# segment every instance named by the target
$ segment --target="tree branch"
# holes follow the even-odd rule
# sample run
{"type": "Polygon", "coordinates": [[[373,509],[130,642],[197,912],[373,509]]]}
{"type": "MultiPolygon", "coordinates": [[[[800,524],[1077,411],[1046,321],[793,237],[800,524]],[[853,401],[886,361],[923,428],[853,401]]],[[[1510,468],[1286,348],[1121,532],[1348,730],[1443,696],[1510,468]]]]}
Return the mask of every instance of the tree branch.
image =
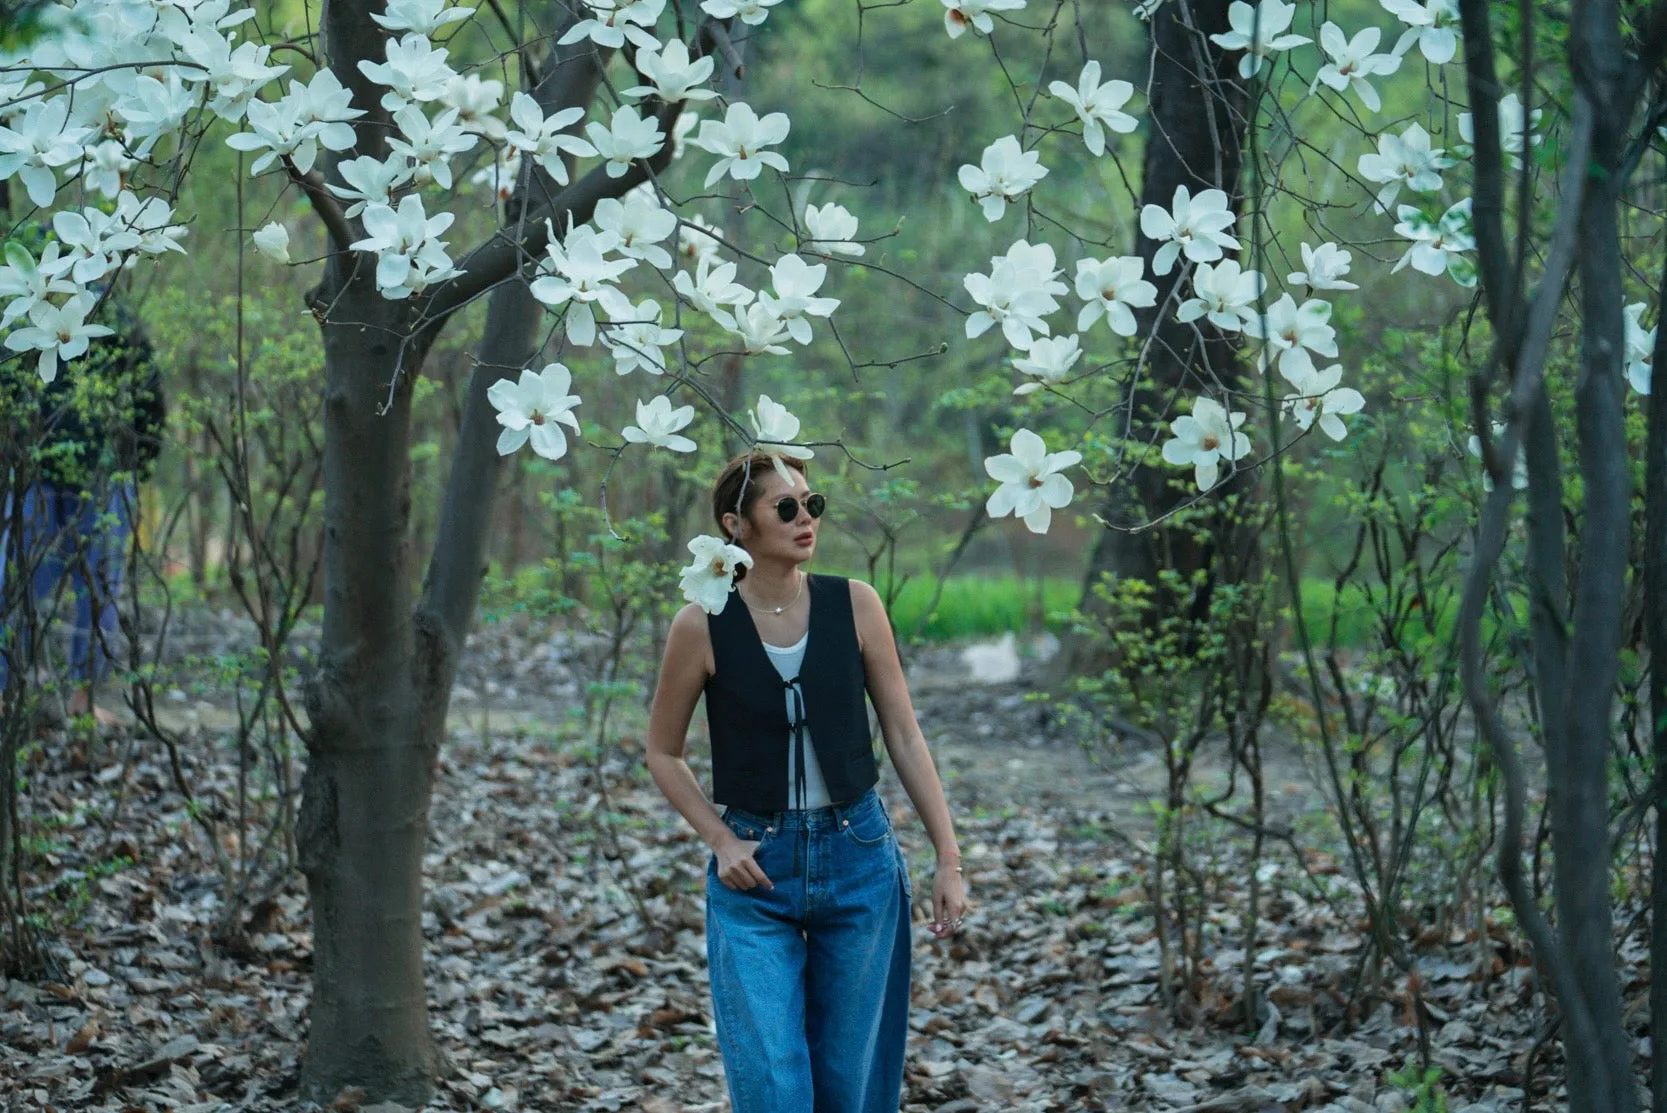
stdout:
{"type": "Polygon", "coordinates": [[[323,175],[317,170],[302,175],[288,155],[284,155],[283,162],[291,180],[302,189],[325,226],[331,241],[337,251],[348,252],[355,239],[343,210],[337,200],[325,187],[323,175]]]}
{"type": "Polygon", "coordinates": [[[681,104],[659,106],[656,115],[668,139],[652,159],[635,161],[621,177],[608,177],[605,166],[598,166],[545,203],[533,206],[525,214],[525,232],[517,241],[500,231],[470,252],[458,264],[463,273],[437,287],[425,308],[424,316],[435,326],[477,297],[520,272],[524,262],[544,251],[550,238],[544,222],[548,220],[560,231],[571,220],[575,225],[589,220],[599,200],[621,196],[663,170],[670,163],[672,147],[670,135],[681,104]]]}
{"type": "MultiPolygon", "coordinates": [[[[1495,474],[1494,488],[1485,503],[1477,531],[1476,550],[1465,579],[1459,616],[1462,681],[1480,732],[1501,768],[1506,788],[1506,818],[1497,859],[1503,885],[1566,1014],[1577,1047],[1586,1047],[1595,1029],[1571,967],[1522,872],[1521,845],[1525,807],[1525,788],[1520,760],[1495,705],[1482,661],[1481,619],[1491,588],[1491,576],[1506,542],[1513,491],[1508,466],[1495,474]]],[[[1514,372],[1502,458],[1513,462],[1529,414],[1543,406],[1544,364],[1560,300],[1574,262],[1595,113],[1590,102],[1581,97],[1576,103],[1565,172],[1565,189],[1545,273],[1530,309],[1514,372]]],[[[1487,437],[1487,423],[1482,421],[1478,435],[1487,437]]],[[[1555,468],[1554,458],[1544,464],[1555,468]]]]}

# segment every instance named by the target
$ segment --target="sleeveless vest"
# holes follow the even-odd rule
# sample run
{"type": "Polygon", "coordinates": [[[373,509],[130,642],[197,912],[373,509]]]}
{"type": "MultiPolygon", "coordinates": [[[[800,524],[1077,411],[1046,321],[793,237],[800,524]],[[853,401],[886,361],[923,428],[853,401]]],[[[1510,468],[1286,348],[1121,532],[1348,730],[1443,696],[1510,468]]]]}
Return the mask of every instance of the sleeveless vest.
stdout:
{"type": "MultiPolygon", "coordinates": [[[[704,689],[712,752],[714,802],[758,813],[789,809],[788,754],[796,733],[788,716],[783,681],[768,657],[748,608],[736,593],[720,613],[707,616],[716,669],[704,689]]],[[[810,574],[806,585],[810,598],[809,637],[797,685],[803,694],[803,720],[832,801],[840,804],[859,798],[879,780],[866,704],[866,679],[856,634],[848,579],[810,574]]]]}

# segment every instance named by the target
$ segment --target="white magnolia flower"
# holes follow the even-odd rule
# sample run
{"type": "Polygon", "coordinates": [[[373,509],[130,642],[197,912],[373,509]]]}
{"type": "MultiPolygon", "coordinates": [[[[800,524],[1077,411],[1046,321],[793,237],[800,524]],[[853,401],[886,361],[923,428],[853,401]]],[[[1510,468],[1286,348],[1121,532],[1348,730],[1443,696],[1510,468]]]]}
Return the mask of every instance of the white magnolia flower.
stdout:
{"type": "Polygon", "coordinates": [[[388,0],[384,14],[372,13],[370,17],[384,28],[395,33],[410,32],[428,36],[447,25],[467,19],[475,9],[468,7],[446,7],[446,0],[388,0]]]}
{"type": "Polygon", "coordinates": [[[719,231],[697,213],[687,219],[678,224],[678,254],[684,259],[697,263],[702,259],[715,259],[720,248],[717,238],[719,231]]]}
{"type": "Polygon", "coordinates": [[[18,352],[38,351],[37,371],[44,383],[51,383],[57,377],[59,361],[75,359],[86,352],[92,339],[113,334],[109,326],[85,323],[97,300],[93,293],[84,291],[69,298],[60,307],[46,301],[37,301],[29,311],[30,326],[14,329],[5,337],[5,347],[18,352]]]}
{"type": "Polygon", "coordinates": [[[312,142],[295,115],[291,104],[281,101],[274,104],[252,99],[246,108],[246,121],[250,130],[235,133],[227,137],[226,145],[236,150],[262,152],[250,166],[250,174],[262,173],[279,158],[289,156],[303,174],[309,171],[316,157],[317,145],[312,142]]]}
{"type": "Polygon", "coordinates": [[[709,614],[721,614],[729,598],[737,567],[752,567],[753,559],[744,548],[726,543],[721,537],[702,535],[691,540],[687,546],[694,558],[691,564],[680,569],[680,588],[687,600],[700,606],[709,614]]]}
{"type": "Polygon", "coordinates": [[[695,276],[680,270],[673,278],[673,288],[695,307],[709,316],[726,330],[735,331],[737,327],[736,319],[724,306],[742,307],[752,302],[755,296],[753,291],[735,281],[737,263],[720,261],[714,252],[697,257],[695,276]]]}
{"type": "Polygon", "coordinates": [[[81,166],[80,179],[85,188],[113,199],[123,188],[127,173],[138,164],[136,160],[127,156],[122,144],[115,140],[108,140],[85,148],[86,156],[81,166]]]}
{"type": "Polygon", "coordinates": [[[759,118],[748,103],[736,102],[729,105],[723,121],[704,119],[700,122],[699,134],[690,143],[720,157],[706,175],[704,186],[709,188],[727,173],[738,181],[751,180],[758,177],[764,165],[785,173],[790,168],[782,154],[763,149],[781,143],[789,134],[790,122],[785,113],[775,112],[759,118]]]}
{"type": "MultiPolygon", "coordinates": [[[[1513,169],[1520,169],[1522,165],[1521,155],[1524,149],[1524,137],[1525,123],[1530,145],[1538,146],[1542,138],[1534,129],[1539,126],[1543,110],[1536,108],[1525,118],[1520,97],[1515,92],[1504,95],[1498,102],[1498,111],[1501,148],[1513,169]]],[[[1467,111],[1459,116],[1458,127],[1461,138],[1467,146],[1473,147],[1475,142],[1473,116],[1467,111]]]]}
{"type": "Polygon", "coordinates": [[[384,161],[365,156],[341,162],[337,169],[346,185],[340,186],[326,182],[326,188],[337,197],[354,202],[344,211],[349,218],[359,214],[370,205],[392,206],[391,191],[411,179],[412,171],[409,160],[395,152],[384,161]]]}
{"type": "Polygon", "coordinates": [[[265,255],[281,263],[287,264],[291,262],[289,251],[290,239],[287,227],[277,222],[270,222],[253,233],[252,240],[255,248],[265,255]]]}
{"type": "Polygon", "coordinates": [[[1039,152],[1022,150],[1016,136],[1002,136],[983,150],[980,165],[963,164],[958,171],[959,182],[980,204],[987,221],[993,222],[1001,218],[1009,202],[1015,202],[1047,175],[1048,169],[1041,165],[1039,152]]]}
{"type": "Polygon", "coordinates": [[[1300,305],[1287,293],[1266,308],[1263,314],[1252,314],[1243,327],[1246,334],[1263,340],[1265,345],[1260,357],[1263,369],[1276,361],[1281,375],[1294,384],[1299,384],[1313,373],[1314,367],[1310,353],[1335,358],[1338,353],[1334,328],[1328,323],[1333,308],[1329,302],[1311,298],[1300,305]]]}
{"type": "Polygon", "coordinates": [[[1285,33],[1292,23],[1296,6],[1277,0],[1260,0],[1256,7],[1241,0],[1234,0],[1227,11],[1231,30],[1224,34],[1212,34],[1209,39],[1225,51],[1243,50],[1238,69],[1241,78],[1249,79],[1259,72],[1264,58],[1271,58],[1272,54],[1311,42],[1309,37],[1285,33]]]}
{"type": "Polygon", "coordinates": [[[1049,454],[1041,437],[1030,430],[1021,428],[1011,437],[1010,453],[985,458],[986,473],[1000,484],[986,501],[986,511],[993,518],[1010,514],[1022,519],[1033,533],[1045,533],[1051,523],[1052,511],[1068,506],[1074,493],[1071,481],[1060,472],[1080,462],[1081,454],[1073,450],[1049,454]]]}
{"type": "Polygon", "coordinates": [[[760,301],[754,301],[740,309],[731,319],[733,323],[729,331],[741,338],[743,352],[748,355],[769,354],[787,354],[790,350],[783,345],[792,338],[785,323],[760,301]]]}
{"type": "Polygon", "coordinates": [[[388,112],[395,112],[413,102],[427,102],[442,99],[455,73],[449,65],[447,48],[434,46],[424,34],[408,33],[397,42],[387,42],[384,63],[361,59],[356,66],[369,79],[388,88],[379,102],[388,112]]]}
{"type": "Polygon", "coordinates": [[[521,158],[519,152],[512,151],[475,171],[470,177],[470,184],[486,190],[496,203],[507,203],[513,195],[520,178],[521,158]]]}
{"type": "Polygon", "coordinates": [[[388,148],[395,154],[403,157],[411,168],[414,182],[420,185],[430,181],[445,189],[451,189],[453,182],[450,161],[452,156],[471,149],[477,144],[479,136],[464,129],[459,121],[457,108],[448,108],[431,122],[417,104],[411,104],[394,113],[393,118],[401,134],[388,138],[388,148]]]}
{"type": "Polygon", "coordinates": [[[1174,465],[1191,466],[1195,469],[1195,481],[1200,491],[1207,491],[1217,484],[1221,460],[1234,463],[1251,452],[1251,444],[1247,435],[1239,431],[1246,418],[1246,413],[1235,411],[1230,413],[1220,404],[1204,395],[1194,399],[1192,414],[1179,416],[1170,424],[1174,437],[1162,446],[1163,459],[1174,465]]]}
{"type": "Polygon", "coordinates": [[[782,0],[702,0],[701,9],[715,19],[739,18],[742,23],[751,26],[761,25],[767,17],[769,8],[779,4],[782,0]]]}
{"type": "Polygon", "coordinates": [[[148,159],[158,141],[181,130],[186,119],[195,108],[198,97],[184,81],[178,68],[169,67],[160,79],[146,74],[137,75],[132,90],[117,103],[116,112],[124,124],[124,139],[136,159],[148,159]]]}
{"type": "Polygon", "coordinates": [[[622,49],[627,38],[640,50],[657,50],[660,44],[651,32],[665,7],[665,0],[583,0],[592,15],[577,22],[558,40],[558,45],[567,45],[587,37],[598,46],[611,49],[622,49]]]}
{"type": "Polygon", "coordinates": [[[1286,281],[1291,285],[1304,285],[1313,290],[1348,290],[1357,289],[1358,285],[1343,279],[1350,271],[1352,254],[1333,243],[1326,243],[1315,249],[1303,241],[1301,251],[1305,270],[1290,274],[1286,281]]]}
{"type": "Polygon", "coordinates": [[[626,442],[665,448],[672,451],[686,453],[696,451],[696,442],[679,433],[693,421],[695,409],[692,404],[673,409],[669,397],[661,394],[646,404],[639,399],[636,405],[637,424],[621,431],[626,442]]]}
{"type": "Polygon", "coordinates": [[[489,388],[488,399],[497,411],[497,420],[503,427],[496,445],[499,455],[509,455],[530,443],[535,454],[550,460],[558,460],[567,453],[567,437],[560,427],[563,423],[578,433],[579,424],[573,410],[582,399],[570,393],[571,373],[562,363],[549,363],[540,373],[523,368],[518,382],[501,378],[489,388]]]}
{"type": "Polygon", "coordinates": [[[1207,189],[1193,197],[1185,184],[1176,186],[1171,210],[1167,211],[1154,204],[1145,205],[1141,215],[1141,229],[1144,235],[1160,244],[1153,260],[1153,274],[1160,276],[1170,273],[1178,256],[1184,254],[1191,262],[1212,262],[1222,258],[1226,249],[1239,250],[1239,241],[1227,231],[1236,221],[1229,208],[1227,195],[1220,189],[1207,189]]]}
{"type": "Polygon", "coordinates": [[[566,305],[566,334],[569,341],[577,346],[588,346],[596,341],[596,326],[591,305],[598,303],[611,314],[615,308],[630,305],[624,296],[612,283],[626,271],[636,266],[638,261],[631,258],[607,259],[607,253],[618,248],[617,238],[611,233],[599,232],[588,224],[570,227],[565,241],[557,235],[547,219],[546,225],[549,230],[548,258],[540,262],[540,269],[546,273],[529,284],[529,291],[534,298],[553,310],[566,305]]]}
{"type": "Polygon", "coordinates": [[[60,257],[61,245],[55,240],[46,244],[39,261],[20,243],[14,240],[6,242],[4,250],[6,265],[0,268],[0,297],[8,299],[4,312],[0,317],[0,329],[8,327],[19,317],[26,315],[52,295],[77,292],[79,286],[64,276],[75,262],[74,256],[60,257]]]}
{"type": "Polygon", "coordinates": [[[1366,401],[1357,390],[1339,386],[1343,369],[1340,364],[1333,364],[1325,368],[1311,371],[1294,384],[1296,391],[1283,397],[1285,405],[1300,428],[1306,431],[1316,424],[1333,441],[1342,442],[1348,433],[1342,417],[1360,412],[1366,401]]]}
{"type": "Polygon", "coordinates": [[[1461,22],[1455,0],[1380,0],[1382,7],[1408,27],[1395,48],[1396,55],[1403,55],[1415,42],[1429,64],[1441,66],[1452,60],[1456,53],[1458,37],[1455,28],[1461,22]]]}
{"type": "Polygon", "coordinates": [[[1068,287],[1055,279],[1058,271],[1052,247],[1046,243],[1034,245],[1020,239],[1012,245],[1006,255],[991,258],[991,274],[974,273],[964,277],[963,286],[981,308],[969,316],[966,325],[967,338],[976,338],[995,325],[999,325],[1007,342],[1016,349],[1028,350],[1033,341],[1032,334],[1051,335],[1051,329],[1044,317],[1058,308],[1057,297],[1068,293],[1068,287]]]}
{"type": "Polygon", "coordinates": [[[1257,314],[1255,303],[1262,293],[1265,283],[1263,275],[1257,270],[1242,270],[1237,260],[1225,259],[1217,264],[1200,263],[1193,274],[1194,297],[1181,303],[1176,318],[1182,322],[1191,322],[1203,317],[1225,332],[1245,331],[1257,314]]]}
{"type": "Polygon", "coordinates": [[[28,102],[20,116],[15,117],[8,126],[0,127],[0,182],[16,176],[22,181],[31,203],[42,208],[51,206],[57,191],[56,168],[81,161],[84,141],[92,129],[67,125],[70,101],[66,95],[48,99],[28,102]]]}
{"type": "Polygon", "coordinates": [[[594,120],[588,124],[586,130],[587,137],[599,156],[607,160],[605,166],[609,177],[622,177],[634,160],[652,158],[664,145],[665,135],[655,117],[641,118],[633,106],[625,105],[615,110],[610,127],[594,120]]]}
{"type": "Polygon", "coordinates": [[[951,39],[960,38],[969,28],[983,34],[990,34],[993,29],[993,22],[989,13],[995,11],[1015,11],[1024,9],[1026,0],[942,0],[945,11],[944,21],[947,34],[951,39]]]}
{"type": "Polygon", "coordinates": [[[478,74],[457,75],[449,80],[439,102],[457,111],[459,124],[464,130],[484,137],[493,142],[503,142],[507,133],[507,126],[496,114],[502,101],[504,90],[503,82],[493,79],[482,79],[478,74]]]}
{"type": "Polygon", "coordinates": [[[1359,156],[1358,169],[1363,178],[1384,185],[1375,198],[1378,210],[1387,213],[1403,186],[1415,192],[1428,193],[1439,191],[1442,183],[1440,171],[1453,165],[1453,160],[1445,156],[1444,148],[1431,148],[1429,134],[1418,123],[1412,123],[1398,136],[1386,132],[1378,137],[1378,151],[1359,156]]]}
{"type": "MultiPolygon", "coordinates": [[[[1513,462],[1511,482],[1513,490],[1523,490],[1528,487],[1529,481],[1526,457],[1523,450],[1523,445],[1519,443],[1513,462]]],[[[1506,424],[1495,421],[1490,423],[1492,443],[1497,446],[1501,443],[1506,432],[1506,424]]],[[[1482,445],[1478,435],[1473,434],[1468,439],[1467,448],[1470,454],[1480,460],[1482,454],[1482,445]]],[[[1494,484],[1491,476],[1485,469],[1482,478],[1482,484],[1485,491],[1492,491],[1494,484]]]]}
{"type": "Polygon", "coordinates": [[[696,102],[717,98],[717,92],[703,87],[710,81],[715,65],[714,59],[709,56],[691,60],[687,46],[680,38],[670,38],[660,50],[638,50],[634,65],[649,83],[624,90],[626,95],[641,97],[655,96],[667,104],[689,101],[696,102]]]}
{"type": "Polygon", "coordinates": [[[617,250],[626,257],[642,260],[657,268],[666,269],[672,265],[671,255],[665,248],[657,246],[672,234],[678,223],[676,215],[661,205],[651,188],[638,188],[627,193],[623,199],[605,198],[597,203],[592,220],[601,231],[614,233],[618,242],[617,250]]]}
{"type": "Polygon", "coordinates": [[[1627,305],[1623,310],[1625,346],[1626,376],[1631,387],[1642,395],[1650,395],[1652,386],[1653,361],[1657,332],[1655,328],[1644,330],[1642,326],[1642,316],[1647,306],[1641,302],[1627,305]]]}
{"type": "Polygon", "coordinates": [[[296,158],[298,167],[304,157],[310,168],[314,155],[310,149],[313,143],[333,151],[347,151],[357,143],[357,137],[350,121],[364,115],[366,111],[352,106],[352,91],[343,87],[333,71],[326,67],[319,69],[306,84],[292,80],[289,93],[280,102],[292,116],[302,135],[303,154],[296,158]]]}
{"type": "Polygon", "coordinates": [[[671,137],[672,153],[672,160],[676,161],[682,158],[685,151],[685,142],[701,120],[697,112],[685,108],[679,112],[675,120],[671,137]]]}
{"type": "Polygon", "coordinates": [[[860,258],[865,252],[865,246],[854,241],[858,231],[858,219],[841,205],[829,202],[820,207],[807,205],[804,215],[804,225],[810,237],[800,243],[803,250],[824,255],[835,254],[860,258]]]}
{"type": "Polygon", "coordinates": [[[1403,205],[1398,208],[1399,221],[1393,230],[1414,242],[1392,269],[1392,274],[1409,265],[1422,273],[1437,276],[1445,272],[1463,287],[1474,286],[1477,277],[1475,262],[1463,256],[1476,246],[1470,218],[1471,198],[1466,198],[1451,206],[1435,224],[1419,208],[1403,205]]]}
{"type": "Polygon", "coordinates": [[[1029,350],[1023,356],[1012,360],[1015,370],[1033,377],[1036,381],[1022,383],[1012,391],[1016,395],[1024,395],[1063,382],[1082,355],[1077,333],[1061,337],[1045,337],[1034,340],[1029,350]]]}
{"type": "Polygon", "coordinates": [[[563,153],[578,157],[591,157],[597,153],[590,143],[563,130],[584,117],[583,108],[564,108],[546,117],[534,97],[518,90],[511,99],[511,119],[517,127],[506,131],[505,141],[511,151],[528,156],[559,185],[567,185],[570,179],[563,157],[563,153]]]}
{"type": "Polygon", "coordinates": [[[1076,267],[1075,286],[1077,296],[1086,301],[1077,318],[1078,332],[1085,332],[1103,316],[1112,331],[1120,336],[1132,337],[1137,329],[1133,308],[1148,308],[1156,304],[1156,286],[1144,279],[1145,261],[1136,255],[1098,260],[1091,259],[1079,260],[1076,267]]]}
{"type": "Polygon", "coordinates": [[[748,411],[748,418],[753,428],[757,451],[770,455],[777,472],[790,486],[794,481],[783,459],[810,460],[815,455],[811,449],[795,443],[800,436],[801,422],[785,406],[761,394],[754,409],[748,411]]]}
{"type": "Polygon", "coordinates": [[[1099,61],[1091,60],[1085,64],[1075,88],[1062,81],[1050,82],[1049,92],[1070,105],[1084,126],[1084,140],[1091,154],[1099,156],[1105,152],[1105,129],[1127,134],[1137,127],[1137,119],[1121,110],[1134,93],[1131,82],[1115,79],[1100,83],[1101,69],[1099,61]]]}
{"type": "Polygon", "coordinates": [[[289,65],[267,65],[271,47],[250,41],[233,46],[234,36],[227,36],[214,27],[203,27],[175,38],[179,49],[195,67],[181,67],[181,78],[187,83],[208,85],[211,93],[208,108],[223,119],[235,123],[241,119],[249,103],[261,88],[289,71],[289,65]]]}
{"type": "Polygon", "coordinates": [[[421,197],[413,193],[402,198],[397,209],[384,204],[367,204],[361,217],[368,237],[350,245],[352,249],[375,252],[378,257],[376,284],[384,297],[394,300],[403,299],[457,273],[446,251],[446,244],[437,238],[454,222],[455,214],[445,211],[428,218],[424,210],[421,197]]]}
{"type": "Polygon", "coordinates": [[[809,264],[795,253],[782,256],[770,269],[774,292],[759,292],[759,301],[770,313],[783,323],[794,340],[807,346],[813,338],[808,316],[828,318],[840,304],[838,299],[814,296],[825,280],[827,271],[826,264],[809,264]]]}
{"type": "Polygon", "coordinates": [[[611,322],[602,335],[602,343],[613,352],[616,374],[623,376],[639,368],[652,375],[662,375],[666,369],[664,346],[674,343],[683,336],[683,329],[661,328],[662,309],[657,301],[648,298],[635,305],[623,296],[602,302],[611,322]]]}
{"type": "Polygon", "coordinates": [[[53,215],[53,230],[58,239],[68,250],[74,261],[70,276],[76,284],[85,285],[96,281],[122,265],[122,254],[138,249],[140,239],[139,235],[96,207],[88,207],[78,212],[61,211],[53,215]]]}
{"type": "Polygon", "coordinates": [[[1309,90],[1312,94],[1321,83],[1339,92],[1350,88],[1369,111],[1377,112],[1381,106],[1380,97],[1370,81],[1372,77],[1393,74],[1399,69],[1402,58],[1399,52],[1375,53],[1382,33],[1377,27],[1363,28],[1351,39],[1334,23],[1328,21],[1321,28],[1320,43],[1330,60],[1319,69],[1309,90]]]}
{"type": "Polygon", "coordinates": [[[125,190],[117,196],[112,221],[139,235],[138,250],[141,254],[156,255],[168,251],[184,253],[184,249],[178,242],[186,233],[185,226],[174,223],[174,211],[163,196],[153,196],[142,200],[134,193],[125,190]]]}

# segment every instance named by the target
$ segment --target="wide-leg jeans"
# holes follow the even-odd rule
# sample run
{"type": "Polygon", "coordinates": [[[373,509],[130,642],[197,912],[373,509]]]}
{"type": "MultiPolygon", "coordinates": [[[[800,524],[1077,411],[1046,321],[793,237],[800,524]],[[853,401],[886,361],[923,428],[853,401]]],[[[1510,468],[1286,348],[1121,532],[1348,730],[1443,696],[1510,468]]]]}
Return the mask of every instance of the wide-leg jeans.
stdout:
{"type": "Polygon", "coordinates": [[[728,809],[723,819],[736,836],[759,842],[754,858],[775,887],[733,891],[717,879],[715,857],[708,865],[706,930],[714,1013],[733,1113],[897,1113],[900,1104],[910,987],[910,887],[907,868],[879,794],[872,789],[853,804],[764,814],[728,809]]]}

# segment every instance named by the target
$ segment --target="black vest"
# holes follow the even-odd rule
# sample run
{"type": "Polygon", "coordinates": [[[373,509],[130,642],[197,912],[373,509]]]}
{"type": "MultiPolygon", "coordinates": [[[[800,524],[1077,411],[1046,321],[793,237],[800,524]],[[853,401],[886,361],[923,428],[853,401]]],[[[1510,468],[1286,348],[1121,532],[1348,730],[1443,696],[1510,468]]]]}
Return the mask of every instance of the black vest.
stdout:
{"type": "MultiPolygon", "coordinates": [[[[788,754],[795,734],[787,712],[786,686],[767,654],[747,606],[736,592],[720,613],[707,616],[716,669],[704,688],[712,752],[714,802],[750,811],[771,812],[789,809],[788,754]]],[[[803,718],[832,802],[845,803],[859,798],[879,780],[866,704],[866,679],[854,622],[848,579],[811,574],[806,585],[810,598],[809,636],[799,677],[804,707],[803,718]]]]}

